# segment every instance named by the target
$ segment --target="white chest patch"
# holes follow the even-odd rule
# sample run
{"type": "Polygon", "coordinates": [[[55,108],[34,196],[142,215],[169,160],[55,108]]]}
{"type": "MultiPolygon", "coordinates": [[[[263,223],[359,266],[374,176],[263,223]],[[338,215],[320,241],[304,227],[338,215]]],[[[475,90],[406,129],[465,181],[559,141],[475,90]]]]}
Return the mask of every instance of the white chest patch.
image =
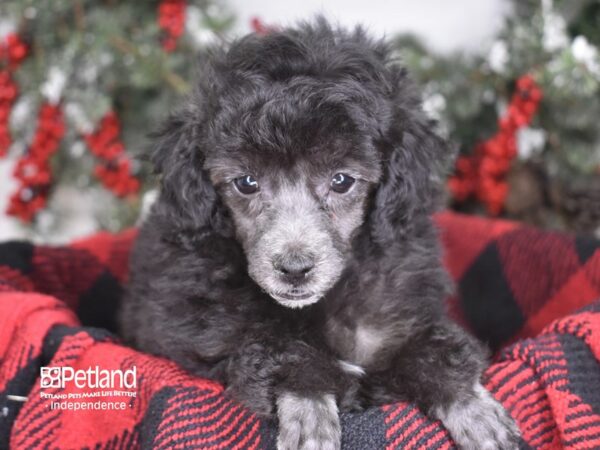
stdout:
{"type": "Polygon", "coordinates": [[[384,345],[385,335],[382,331],[374,328],[361,325],[358,325],[355,331],[354,340],[353,362],[362,365],[368,364],[377,351],[384,345]]]}
{"type": "Polygon", "coordinates": [[[341,367],[345,372],[355,376],[361,377],[362,376],[366,373],[363,367],[360,366],[343,360],[338,361],[341,367]]]}

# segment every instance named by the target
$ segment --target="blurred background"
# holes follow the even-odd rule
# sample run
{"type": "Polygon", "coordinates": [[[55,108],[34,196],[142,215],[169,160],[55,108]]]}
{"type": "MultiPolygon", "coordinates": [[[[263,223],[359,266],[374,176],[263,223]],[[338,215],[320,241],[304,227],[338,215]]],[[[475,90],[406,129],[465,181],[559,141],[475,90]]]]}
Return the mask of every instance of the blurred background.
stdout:
{"type": "Polygon", "coordinates": [[[133,225],[155,192],[156,181],[142,155],[149,145],[148,135],[191,88],[196,52],[205,46],[223,43],[248,32],[265,33],[319,13],[344,26],[363,24],[374,36],[385,36],[422,87],[425,108],[440,124],[440,131],[461,150],[448,182],[448,207],[463,212],[523,221],[540,227],[600,235],[600,0],[406,0],[399,2],[376,0],[285,1],[261,0],[2,0],[0,7],[0,239],[22,238],[59,243],[103,229],[115,231],[133,225]]]}

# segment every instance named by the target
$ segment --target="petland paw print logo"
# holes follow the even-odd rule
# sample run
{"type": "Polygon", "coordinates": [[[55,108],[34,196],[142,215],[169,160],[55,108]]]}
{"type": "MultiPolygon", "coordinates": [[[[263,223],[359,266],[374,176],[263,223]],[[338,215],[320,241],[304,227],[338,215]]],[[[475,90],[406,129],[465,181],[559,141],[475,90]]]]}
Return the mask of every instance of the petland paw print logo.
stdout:
{"type": "Polygon", "coordinates": [[[55,388],[57,389],[63,387],[62,379],[63,380],[61,367],[41,367],[41,374],[40,372],[41,381],[40,388],[55,388]]]}

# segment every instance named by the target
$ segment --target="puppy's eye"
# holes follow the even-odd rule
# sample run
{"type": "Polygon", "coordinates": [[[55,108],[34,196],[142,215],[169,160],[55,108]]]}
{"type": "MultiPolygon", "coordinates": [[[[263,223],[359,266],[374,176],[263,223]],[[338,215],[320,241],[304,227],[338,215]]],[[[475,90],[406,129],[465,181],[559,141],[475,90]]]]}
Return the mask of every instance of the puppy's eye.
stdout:
{"type": "Polygon", "coordinates": [[[249,175],[244,175],[246,176],[239,177],[234,180],[234,184],[239,192],[245,195],[249,195],[254,193],[259,190],[259,186],[257,180],[253,176],[249,175]]]}
{"type": "Polygon", "coordinates": [[[338,173],[333,176],[331,183],[331,188],[334,192],[339,193],[344,193],[348,192],[355,182],[355,179],[347,174],[343,173],[338,173]]]}

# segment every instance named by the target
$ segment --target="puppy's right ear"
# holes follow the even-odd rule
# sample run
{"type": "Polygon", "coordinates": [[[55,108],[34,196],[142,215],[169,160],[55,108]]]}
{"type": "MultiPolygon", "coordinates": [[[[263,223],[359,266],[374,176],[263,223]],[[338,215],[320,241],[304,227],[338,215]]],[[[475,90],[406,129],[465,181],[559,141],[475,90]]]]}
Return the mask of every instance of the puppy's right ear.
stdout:
{"type": "Polygon", "coordinates": [[[204,158],[202,124],[196,112],[192,110],[184,110],[171,115],[162,128],[154,137],[155,141],[152,158],[155,170],[160,176],[160,196],[155,207],[155,213],[167,223],[174,233],[192,233],[196,239],[212,233],[222,228],[217,195],[203,167],[204,158]]]}

